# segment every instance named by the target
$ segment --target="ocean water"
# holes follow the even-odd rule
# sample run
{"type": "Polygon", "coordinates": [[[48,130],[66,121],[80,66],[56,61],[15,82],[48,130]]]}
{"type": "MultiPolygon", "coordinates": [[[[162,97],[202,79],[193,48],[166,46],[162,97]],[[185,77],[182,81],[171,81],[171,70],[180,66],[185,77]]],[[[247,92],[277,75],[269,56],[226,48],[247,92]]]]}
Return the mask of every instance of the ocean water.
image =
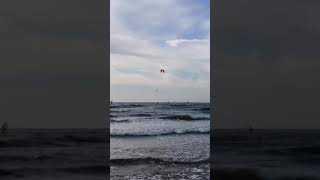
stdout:
{"type": "Polygon", "coordinates": [[[111,109],[110,136],[110,143],[105,129],[10,129],[7,137],[0,136],[0,179],[49,180],[53,179],[70,180],[74,179],[81,180],[104,180],[108,178],[109,169],[107,149],[110,149],[110,179],[209,179],[210,173],[215,180],[253,179],[258,180],[320,180],[320,130],[255,130],[251,133],[244,129],[222,130],[215,129],[213,138],[209,138],[210,123],[209,104],[201,103],[114,103],[111,109]],[[213,159],[212,167],[209,166],[210,146],[213,159]]]}
{"type": "Polygon", "coordinates": [[[208,103],[113,103],[111,107],[110,138],[110,179],[209,179],[210,173],[209,159],[210,153],[210,109],[208,103]]]}
{"type": "Polygon", "coordinates": [[[234,179],[279,180],[320,180],[320,130],[255,130],[251,133],[244,129],[239,129],[237,130],[214,130],[214,137],[211,144],[214,160],[212,174],[215,179],[234,179]]]}
{"type": "Polygon", "coordinates": [[[107,153],[108,143],[107,134],[105,129],[34,129],[9,129],[9,134],[5,137],[0,137],[0,179],[3,180],[19,179],[30,180],[49,180],[53,179],[66,180],[70,180],[74,179],[81,180],[86,180],[90,179],[95,180],[105,180],[106,178],[108,168],[106,163],[108,157],[107,153]]]}

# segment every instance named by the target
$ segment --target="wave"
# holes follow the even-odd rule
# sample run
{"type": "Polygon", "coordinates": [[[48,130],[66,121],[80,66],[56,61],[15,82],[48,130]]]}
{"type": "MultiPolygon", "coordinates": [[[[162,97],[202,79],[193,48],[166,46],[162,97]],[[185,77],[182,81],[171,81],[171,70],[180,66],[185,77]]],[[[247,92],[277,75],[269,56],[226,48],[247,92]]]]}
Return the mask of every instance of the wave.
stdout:
{"type": "Polygon", "coordinates": [[[265,150],[265,152],[273,155],[290,156],[293,154],[297,154],[312,155],[319,155],[320,153],[320,146],[315,145],[313,146],[309,146],[293,147],[277,149],[265,150]]]}
{"type": "Polygon", "coordinates": [[[14,139],[12,140],[0,141],[0,148],[15,147],[26,147],[43,146],[64,146],[63,144],[57,143],[53,141],[47,140],[35,140],[31,141],[26,139],[14,139]]]}
{"type": "Polygon", "coordinates": [[[29,139],[11,139],[0,141],[0,148],[15,147],[33,147],[52,146],[60,147],[71,146],[75,145],[82,143],[107,143],[108,141],[107,137],[101,136],[85,136],[67,135],[63,135],[65,136],[55,137],[41,137],[29,139]]]}
{"type": "Polygon", "coordinates": [[[145,134],[137,133],[111,133],[110,135],[113,137],[137,137],[142,136],[140,137],[147,136],[154,136],[171,135],[177,135],[194,134],[209,134],[210,132],[210,130],[186,130],[182,131],[178,130],[174,130],[174,131],[165,132],[149,133],[143,133],[145,134]]]}
{"type": "Polygon", "coordinates": [[[23,156],[0,156],[0,160],[1,162],[5,162],[20,161],[27,161],[31,160],[30,158],[23,156]]]}
{"type": "Polygon", "coordinates": [[[154,115],[151,114],[141,113],[139,114],[132,114],[129,116],[136,117],[150,117],[154,115]]]}
{"type": "Polygon", "coordinates": [[[205,113],[209,113],[210,111],[210,107],[206,107],[208,108],[204,108],[196,109],[199,111],[205,113]]]}
{"type": "Polygon", "coordinates": [[[319,178],[306,175],[274,175],[277,177],[270,178],[266,178],[268,175],[259,171],[259,169],[249,168],[226,168],[220,169],[222,168],[216,168],[212,173],[212,174],[215,178],[216,179],[224,179],[229,180],[238,179],[257,180],[266,180],[270,179],[283,180],[319,180],[319,178]]]}
{"type": "MultiPolygon", "coordinates": [[[[107,165],[93,165],[89,166],[78,166],[80,167],[75,166],[59,168],[46,169],[46,170],[61,171],[69,173],[78,174],[94,174],[92,175],[101,174],[101,175],[104,174],[104,175],[109,173],[109,169],[107,165]]],[[[21,173],[24,173],[33,174],[39,171],[41,169],[35,168],[15,168],[13,169],[0,169],[0,180],[2,176],[3,177],[10,177],[21,178],[25,176],[21,173]]]]}
{"type": "Polygon", "coordinates": [[[110,162],[111,165],[123,165],[140,164],[160,164],[164,165],[177,164],[197,164],[208,163],[210,162],[209,159],[200,160],[196,161],[176,161],[168,159],[154,158],[150,157],[146,157],[144,158],[134,158],[116,159],[111,159],[110,162]]]}
{"type": "Polygon", "coordinates": [[[115,122],[120,123],[129,122],[131,121],[127,119],[117,120],[111,119],[111,122],[115,122]]]}
{"type": "Polygon", "coordinates": [[[312,146],[309,146],[297,147],[289,149],[291,152],[296,153],[311,154],[320,154],[320,146],[316,145],[312,146]]]}
{"type": "Polygon", "coordinates": [[[169,106],[176,107],[188,107],[192,106],[192,104],[186,103],[180,103],[176,104],[169,104],[169,106]]]}
{"type": "Polygon", "coordinates": [[[217,179],[240,179],[257,180],[265,180],[265,178],[262,178],[260,174],[259,175],[256,169],[244,169],[246,168],[240,169],[236,169],[228,168],[230,169],[225,168],[227,169],[216,169],[212,172],[213,176],[217,179]]]}
{"type": "Polygon", "coordinates": [[[161,119],[165,119],[176,120],[182,120],[186,121],[199,120],[210,120],[210,118],[205,117],[201,117],[195,118],[189,115],[173,115],[171,116],[161,117],[161,119]]]}
{"type": "Polygon", "coordinates": [[[35,161],[33,160],[41,161],[46,160],[54,158],[53,157],[46,155],[42,155],[33,157],[21,156],[14,156],[8,155],[10,156],[0,156],[0,160],[1,162],[5,162],[22,161],[22,162],[29,161],[35,161]]]}
{"type": "Polygon", "coordinates": [[[5,169],[0,169],[0,177],[5,176],[13,176],[17,177],[19,176],[12,171],[5,169]]]}
{"type": "Polygon", "coordinates": [[[198,110],[206,111],[210,111],[210,107],[206,107],[208,108],[202,108],[198,110]]]}
{"type": "Polygon", "coordinates": [[[107,139],[103,137],[98,137],[94,136],[90,137],[91,136],[87,137],[83,137],[70,135],[64,135],[66,136],[56,138],[56,140],[66,142],[83,143],[81,142],[90,143],[103,143],[107,142],[107,139]]]}
{"type": "Polygon", "coordinates": [[[106,165],[95,165],[93,166],[85,166],[75,167],[71,167],[63,168],[62,170],[66,172],[74,173],[89,174],[107,174],[108,170],[108,166],[106,165]]]}
{"type": "Polygon", "coordinates": [[[142,107],[146,107],[144,105],[134,104],[124,104],[120,105],[111,105],[110,108],[131,108],[142,107]]]}

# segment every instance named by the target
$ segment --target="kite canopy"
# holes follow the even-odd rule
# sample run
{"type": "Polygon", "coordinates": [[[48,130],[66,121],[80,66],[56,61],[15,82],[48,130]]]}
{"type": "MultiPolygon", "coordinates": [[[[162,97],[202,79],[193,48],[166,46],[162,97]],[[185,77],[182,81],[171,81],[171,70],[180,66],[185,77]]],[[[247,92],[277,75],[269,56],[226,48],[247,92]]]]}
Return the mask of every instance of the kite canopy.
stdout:
{"type": "Polygon", "coordinates": [[[161,68],[160,73],[165,73],[165,71],[166,70],[162,69],[161,68]]]}

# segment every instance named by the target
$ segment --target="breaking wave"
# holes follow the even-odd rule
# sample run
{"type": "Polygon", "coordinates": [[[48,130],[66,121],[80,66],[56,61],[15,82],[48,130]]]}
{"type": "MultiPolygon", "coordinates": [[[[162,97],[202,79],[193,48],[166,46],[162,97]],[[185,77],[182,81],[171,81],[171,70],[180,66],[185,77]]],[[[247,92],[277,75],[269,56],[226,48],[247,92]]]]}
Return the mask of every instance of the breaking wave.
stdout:
{"type": "Polygon", "coordinates": [[[195,118],[189,115],[174,115],[170,116],[162,117],[162,119],[178,120],[192,121],[193,120],[210,120],[210,118],[204,117],[199,117],[195,118]]]}
{"type": "Polygon", "coordinates": [[[111,133],[110,135],[113,137],[129,137],[146,136],[153,136],[170,135],[177,135],[194,134],[209,134],[210,132],[210,130],[174,130],[172,131],[167,131],[151,133],[145,132],[147,133],[111,133]]]}
{"type": "Polygon", "coordinates": [[[112,159],[110,160],[110,164],[115,165],[123,165],[140,164],[161,164],[165,165],[174,164],[197,164],[208,163],[210,162],[209,159],[200,160],[196,161],[176,161],[168,159],[154,158],[150,157],[147,157],[143,158],[134,158],[116,159],[112,159]]]}

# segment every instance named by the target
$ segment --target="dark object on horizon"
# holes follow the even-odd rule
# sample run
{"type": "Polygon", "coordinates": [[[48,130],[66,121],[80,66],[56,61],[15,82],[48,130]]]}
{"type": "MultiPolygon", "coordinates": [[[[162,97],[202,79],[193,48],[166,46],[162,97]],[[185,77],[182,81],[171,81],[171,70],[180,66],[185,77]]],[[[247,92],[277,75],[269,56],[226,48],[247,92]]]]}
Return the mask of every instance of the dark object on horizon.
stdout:
{"type": "Polygon", "coordinates": [[[8,127],[8,123],[6,122],[5,121],[2,125],[1,129],[1,133],[4,137],[5,136],[7,135],[8,127]]]}
{"type": "Polygon", "coordinates": [[[166,70],[162,69],[161,68],[160,73],[165,73],[165,71],[166,70]]]}

